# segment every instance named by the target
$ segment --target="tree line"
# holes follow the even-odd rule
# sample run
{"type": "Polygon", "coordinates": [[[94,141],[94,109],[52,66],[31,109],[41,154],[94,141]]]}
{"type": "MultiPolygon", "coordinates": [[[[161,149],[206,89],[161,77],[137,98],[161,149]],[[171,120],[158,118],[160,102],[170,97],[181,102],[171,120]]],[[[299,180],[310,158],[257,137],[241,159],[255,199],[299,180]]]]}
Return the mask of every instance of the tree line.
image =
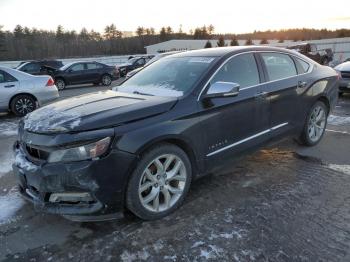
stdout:
{"type": "MultiPolygon", "coordinates": [[[[326,30],[328,29],[309,29],[305,28],[299,29],[256,31],[245,34],[216,34],[214,25],[204,26],[192,29],[188,32],[184,32],[181,26],[176,30],[169,26],[162,27],[158,32],[153,28],[139,26],[135,31],[134,36],[127,36],[113,24],[105,27],[104,32],[102,33],[84,28],[79,32],[72,30],[67,30],[59,25],[55,31],[30,28],[24,26],[18,25],[11,31],[5,31],[0,24],[0,60],[20,60],[41,59],[64,58],[98,56],[109,55],[140,54],[145,52],[145,46],[173,39],[218,39],[217,46],[221,46],[225,45],[225,39],[231,40],[229,45],[238,45],[238,40],[242,39],[246,40],[245,45],[252,44],[252,39],[261,39],[261,44],[267,44],[269,39],[278,39],[280,43],[286,40],[303,41],[314,39],[320,39],[340,37],[350,37],[350,29],[326,30]]],[[[206,47],[210,47],[211,43],[207,42],[206,47]]]]}

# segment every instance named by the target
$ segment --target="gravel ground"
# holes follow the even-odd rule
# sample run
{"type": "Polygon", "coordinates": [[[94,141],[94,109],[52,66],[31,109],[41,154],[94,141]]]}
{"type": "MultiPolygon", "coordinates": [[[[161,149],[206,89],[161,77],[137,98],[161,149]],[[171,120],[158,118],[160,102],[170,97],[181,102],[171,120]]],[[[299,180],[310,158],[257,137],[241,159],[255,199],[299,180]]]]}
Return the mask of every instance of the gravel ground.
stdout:
{"type": "MultiPolygon", "coordinates": [[[[231,162],[213,174],[194,182],[183,206],[175,213],[161,220],[150,222],[144,222],[130,215],[126,218],[114,221],[94,223],[77,223],[68,221],[58,216],[35,213],[30,204],[21,200],[16,192],[14,179],[3,163],[7,163],[9,149],[15,138],[14,127],[17,119],[5,117],[0,118],[0,211],[0,260],[9,261],[84,261],[88,259],[92,261],[193,261],[217,260],[224,261],[350,261],[350,193],[349,189],[350,181],[350,96],[344,96],[339,102],[329,121],[326,134],[320,144],[312,148],[301,147],[289,139],[274,144],[252,154],[231,162]]],[[[87,92],[93,89],[76,88],[62,92],[87,92]]]]}

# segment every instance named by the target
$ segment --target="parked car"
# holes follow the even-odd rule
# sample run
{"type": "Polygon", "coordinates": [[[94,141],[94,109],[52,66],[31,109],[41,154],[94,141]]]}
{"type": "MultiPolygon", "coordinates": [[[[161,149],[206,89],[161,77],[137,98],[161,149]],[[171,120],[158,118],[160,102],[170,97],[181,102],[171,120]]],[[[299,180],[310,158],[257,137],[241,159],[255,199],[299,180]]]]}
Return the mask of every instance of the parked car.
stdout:
{"type": "Polygon", "coordinates": [[[113,80],[117,80],[119,77],[119,73],[118,69],[114,66],[110,66],[102,63],[94,62],[74,62],[65,65],[59,69],[54,72],[53,75],[56,84],[59,90],[63,90],[67,85],[84,84],[92,83],[96,85],[100,83],[106,86],[110,85],[113,80]]]}
{"type": "Polygon", "coordinates": [[[303,43],[305,44],[301,44],[293,46],[288,47],[288,49],[293,49],[308,57],[317,62],[323,65],[328,65],[333,59],[333,53],[332,49],[328,48],[329,49],[317,49],[317,45],[316,44],[308,43],[303,43]]]}
{"type": "Polygon", "coordinates": [[[337,65],[334,69],[337,71],[338,71],[341,77],[339,84],[339,94],[341,95],[344,93],[350,93],[350,61],[337,65]]]}
{"type": "Polygon", "coordinates": [[[127,73],[138,68],[145,66],[145,64],[152,58],[149,56],[145,56],[141,57],[133,57],[131,58],[125,63],[117,65],[121,77],[123,77],[127,75],[127,73]]]}
{"type": "Polygon", "coordinates": [[[267,47],[242,46],[204,49],[171,55],[148,66],[118,87],[111,90],[86,95],[61,101],[35,111],[19,122],[19,138],[14,147],[17,161],[13,166],[15,174],[19,181],[22,195],[33,202],[36,207],[45,212],[61,214],[70,219],[83,221],[112,218],[119,211],[127,209],[142,219],[151,220],[163,217],[171,213],[181,205],[193,180],[212,171],[227,160],[272,141],[288,135],[296,137],[305,145],[314,146],[322,139],[327,122],[327,116],[336,104],[338,95],[338,74],[332,68],[320,65],[305,56],[286,49],[267,47]]]}
{"type": "Polygon", "coordinates": [[[143,66],[128,72],[126,75],[126,79],[129,78],[134,75],[141,70],[146,66],[153,63],[153,62],[157,61],[162,58],[170,55],[182,52],[184,51],[169,51],[171,52],[167,52],[156,55],[151,59],[143,66]]]}
{"type": "Polygon", "coordinates": [[[64,65],[61,61],[53,60],[41,60],[37,61],[34,61],[22,62],[14,69],[34,75],[52,75],[54,71],[58,69],[64,65]]]}
{"type": "Polygon", "coordinates": [[[0,112],[5,112],[9,111],[18,116],[23,116],[33,111],[38,107],[46,103],[59,97],[58,91],[51,76],[35,76],[13,69],[5,67],[0,67],[0,112]]]}

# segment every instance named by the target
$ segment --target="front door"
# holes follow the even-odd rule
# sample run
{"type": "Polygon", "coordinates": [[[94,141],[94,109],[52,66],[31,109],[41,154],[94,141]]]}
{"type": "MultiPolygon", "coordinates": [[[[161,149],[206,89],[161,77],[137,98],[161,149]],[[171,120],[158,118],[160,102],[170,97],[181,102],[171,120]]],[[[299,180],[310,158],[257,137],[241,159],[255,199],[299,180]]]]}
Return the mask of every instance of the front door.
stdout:
{"type": "Polygon", "coordinates": [[[86,68],[84,63],[79,63],[71,66],[68,70],[67,75],[66,77],[70,85],[71,84],[78,84],[86,82],[85,77],[86,68]]]}
{"type": "Polygon", "coordinates": [[[240,84],[240,90],[238,95],[234,97],[229,97],[205,99],[200,98],[199,102],[201,114],[203,114],[202,127],[205,138],[203,142],[204,159],[208,169],[209,169],[228,157],[232,157],[232,154],[237,153],[263,142],[267,140],[269,136],[268,120],[269,116],[268,105],[264,96],[261,96],[261,83],[262,74],[259,72],[255,57],[253,53],[247,53],[234,56],[226,62],[223,65],[213,77],[207,87],[217,82],[230,82],[240,84]]]}

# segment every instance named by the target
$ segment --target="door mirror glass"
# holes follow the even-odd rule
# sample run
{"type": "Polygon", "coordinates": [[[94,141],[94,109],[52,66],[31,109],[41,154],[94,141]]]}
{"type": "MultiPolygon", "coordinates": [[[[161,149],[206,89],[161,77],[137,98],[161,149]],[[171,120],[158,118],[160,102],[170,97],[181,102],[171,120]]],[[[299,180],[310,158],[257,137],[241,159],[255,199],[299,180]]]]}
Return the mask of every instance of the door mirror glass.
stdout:
{"type": "Polygon", "coordinates": [[[230,82],[226,82],[218,81],[220,82],[216,82],[210,86],[205,96],[205,98],[211,98],[228,97],[237,96],[239,93],[240,85],[236,83],[230,82]]]}

